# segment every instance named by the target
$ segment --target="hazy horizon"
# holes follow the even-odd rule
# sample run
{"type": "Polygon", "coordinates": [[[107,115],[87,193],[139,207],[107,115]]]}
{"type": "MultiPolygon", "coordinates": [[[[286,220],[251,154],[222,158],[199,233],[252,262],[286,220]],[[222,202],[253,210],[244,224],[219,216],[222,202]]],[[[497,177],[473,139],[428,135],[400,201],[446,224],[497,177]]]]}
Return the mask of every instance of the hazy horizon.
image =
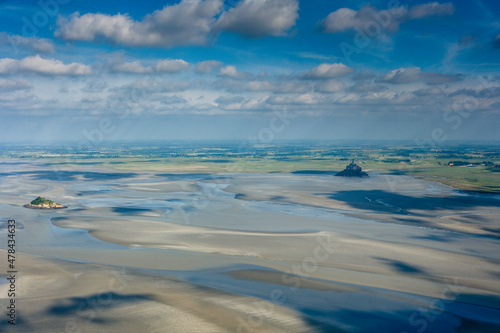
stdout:
{"type": "MultiPolygon", "coordinates": [[[[411,147],[416,147],[427,148],[430,146],[423,144],[419,145],[415,140],[405,139],[316,139],[312,138],[306,139],[276,139],[268,143],[262,143],[257,140],[250,140],[253,138],[236,138],[232,139],[137,139],[133,140],[127,139],[109,140],[96,144],[90,144],[91,147],[102,147],[120,145],[131,145],[152,144],[152,143],[177,145],[188,144],[205,144],[215,146],[218,144],[231,145],[238,145],[244,142],[253,146],[295,145],[310,144],[322,144],[335,146],[336,145],[371,145],[375,146],[380,145],[401,145],[411,147]]],[[[32,140],[7,141],[3,141],[0,146],[27,146],[25,145],[43,146],[77,145],[83,142],[87,142],[87,140],[66,140],[62,139],[54,140],[42,140],[30,139],[32,140]]],[[[458,145],[500,145],[500,140],[495,140],[487,139],[483,140],[477,139],[470,139],[468,140],[448,140],[442,144],[436,145],[437,148],[454,147],[458,145]]]]}

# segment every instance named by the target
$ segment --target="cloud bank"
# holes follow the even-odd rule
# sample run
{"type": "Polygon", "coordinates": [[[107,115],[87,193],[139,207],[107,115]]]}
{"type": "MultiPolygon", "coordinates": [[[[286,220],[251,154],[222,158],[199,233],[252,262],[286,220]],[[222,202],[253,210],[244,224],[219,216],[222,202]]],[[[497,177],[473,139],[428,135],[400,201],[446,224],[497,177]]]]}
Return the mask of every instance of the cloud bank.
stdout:
{"type": "Polygon", "coordinates": [[[222,31],[233,32],[248,37],[283,36],[295,23],[298,17],[298,0],[243,0],[235,7],[223,12],[223,0],[183,0],[179,3],[167,6],[148,15],[138,22],[125,14],[110,15],[97,13],[88,13],[81,16],[78,11],[68,17],[59,17],[57,22],[58,28],[54,35],[66,41],[83,41],[135,47],[163,47],[168,48],[189,45],[207,45],[212,38],[222,31]]]}
{"type": "Polygon", "coordinates": [[[408,8],[403,6],[379,10],[369,5],[365,5],[358,10],[354,10],[347,8],[341,8],[331,13],[323,20],[320,23],[322,31],[329,33],[337,33],[352,30],[368,34],[395,32],[399,30],[400,24],[406,21],[434,16],[449,15],[454,14],[454,7],[452,3],[446,3],[442,4],[435,2],[418,5],[408,8]]]}
{"type": "Polygon", "coordinates": [[[42,58],[38,55],[24,58],[19,60],[15,59],[7,58],[0,59],[0,74],[34,73],[46,75],[83,75],[90,74],[91,70],[90,66],[76,63],[65,64],[59,60],[42,58]]]}

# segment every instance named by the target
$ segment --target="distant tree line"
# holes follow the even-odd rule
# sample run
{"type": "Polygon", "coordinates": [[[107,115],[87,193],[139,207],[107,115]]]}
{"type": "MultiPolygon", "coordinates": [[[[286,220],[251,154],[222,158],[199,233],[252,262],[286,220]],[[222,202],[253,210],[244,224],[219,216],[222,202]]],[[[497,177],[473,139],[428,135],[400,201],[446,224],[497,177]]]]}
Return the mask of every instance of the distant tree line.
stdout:
{"type": "Polygon", "coordinates": [[[481,166],[496,167],[500,167],[500,165],[496,165],[492,162],[491,161],[473,162],[465,161],[461,161],[457,160],[459,161],[449,161],[447,165],[452,166],[470,166],[468,165],[475,166],[481,166]]]}

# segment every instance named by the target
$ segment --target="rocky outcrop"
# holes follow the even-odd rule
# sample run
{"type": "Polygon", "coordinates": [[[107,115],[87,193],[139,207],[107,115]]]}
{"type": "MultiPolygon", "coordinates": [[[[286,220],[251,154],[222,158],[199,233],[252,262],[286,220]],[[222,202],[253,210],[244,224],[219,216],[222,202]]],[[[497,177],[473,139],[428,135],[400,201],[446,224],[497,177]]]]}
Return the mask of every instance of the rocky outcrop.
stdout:
{"type": "Polygon", "coordinates": [[[24,205],[24,207],[28,208],[37,209],[59,209],[66,208],[65,206],[42,197],[38,197],[34,200],[30,202],[32,203],[24,205]]]}
{"type": "Polygon", "coordinates": [[[369,175],[365,172],[363,172],[361,167],[354,163],[354,161],[348,165],[344,170],[337,173],[336,176],[349,177],[369,177],[369,175]]]}

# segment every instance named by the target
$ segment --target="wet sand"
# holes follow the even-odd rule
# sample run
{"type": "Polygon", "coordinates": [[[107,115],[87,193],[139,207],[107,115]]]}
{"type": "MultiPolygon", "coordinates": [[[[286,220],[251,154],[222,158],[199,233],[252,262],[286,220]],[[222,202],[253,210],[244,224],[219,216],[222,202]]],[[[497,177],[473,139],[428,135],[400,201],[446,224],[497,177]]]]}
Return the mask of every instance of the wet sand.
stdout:
{"type": "MultiPolygon", "coordinates": [[[[5,166],[0,176],[0,218],[14,218],[22,228],[17,231],[17,249],[19,253],[19,325],[13,328],[1,323],[1,331],[32,332],[35,327],[39,332],[74,331],[73,324],[87,332],[153,332],[157,331],[180,332],[416,332],[426,324],[426,332],[462,332],[500,328],[500,203],[499,196],[460,193],[446,186],[405,176],[387,178],[372,171],[368,179],[349,179],[322,174],[161,174],[150,172],[121,172],[88,166],[55,171],[39,162],[5,166]],[[56,211],[29,210],[21,206],[39,195],[56,201],[69,208],[56,211]],[[117,281],[117,271],[129,278],[121,289],[109,281],[117,281]]],[[[1,302],[7,301],[5,285],[0,285],[1,302]]],[[[0,237],[6,237],[5,226],[0,222],[0,237]]],[[[3,260],[2,273],[7,271],[3,260]]]]}

